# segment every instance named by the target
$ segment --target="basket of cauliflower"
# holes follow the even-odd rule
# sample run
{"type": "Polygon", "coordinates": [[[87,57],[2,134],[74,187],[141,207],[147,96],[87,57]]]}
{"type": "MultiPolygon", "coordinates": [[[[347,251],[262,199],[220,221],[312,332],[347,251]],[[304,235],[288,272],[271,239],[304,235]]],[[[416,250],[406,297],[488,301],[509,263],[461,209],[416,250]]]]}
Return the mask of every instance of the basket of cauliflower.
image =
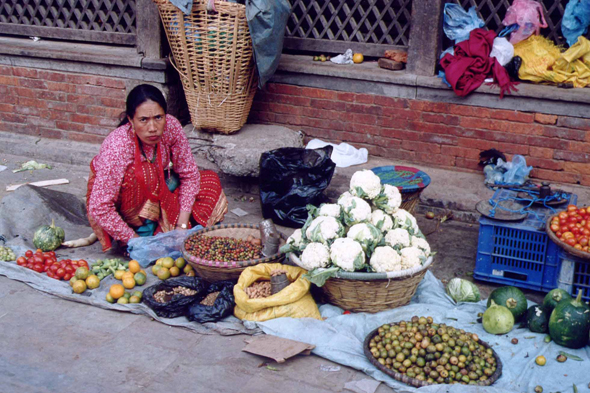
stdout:
{"type": "Polygon", "coordinates": [[[398,189],[390,185],[382,185],[379,177],[370,170],[362,170],[353,174],[350,183],[350,190],[342,194],[336,204],[323,204],[319,206],[308,206],[309,216],[303,228],[296,230],[287,240],[281,251],[288,253],[292,262],[308,271],[305,277],[322,289],[327,301],[344,309],[355,312],[377,312],[408,304],[431,263],[434,254],[419,228],[415,218],[408,212],[400,208],[402,197],[398,189]]]}

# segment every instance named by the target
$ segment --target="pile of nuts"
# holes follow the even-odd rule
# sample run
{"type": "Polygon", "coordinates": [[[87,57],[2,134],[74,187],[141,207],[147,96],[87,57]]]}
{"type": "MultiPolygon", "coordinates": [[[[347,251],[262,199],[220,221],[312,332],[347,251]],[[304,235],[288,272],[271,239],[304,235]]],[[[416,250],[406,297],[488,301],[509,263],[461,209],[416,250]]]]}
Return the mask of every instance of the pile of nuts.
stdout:
{"type": "Polygon", "coordinates": [[[222,237],[199,235],[189,237],[186,242],[185,248],[188,253],[202,259],[210,261],[220,261],[224,262],[239,261],[244,261],[252,259],[257,259],[261,257],[262,246],[259,239],[254,238],[250,241],[228,237],[222,237]]]}
{"type": "Polygon", "coordinates": [[[270,281],[259,281],[254,283],[250,286],[244,289],[246,293],[251,299],[258,298],[265,298],[271,296],[271,285],[270,281]]]}
{"type": "Polygon", "coordinates": [[[276,270],[271,271],[271,277],[279,276],[279,275],[283,274],[287,274],[287,272],[286,270],[278,269],[276,270]]]}
{"type": "Polygon", "coordinates": [[[200,303],[202,305],[210,306],[214,305],[215,302],[220,292],[218,291],[216,292],[212,292],[207,295],[200,303]]]}
{"type": "Polygon", "coordinates": [[[154,294],[154,300],[159,303],[165,303],[170,300],[165,299],[178,294],[185,296],[193,296],[197,294],[197,291],[185,287],[179,286],[173,288],[172,291],[162,290],[159,291],[154,294]]]}

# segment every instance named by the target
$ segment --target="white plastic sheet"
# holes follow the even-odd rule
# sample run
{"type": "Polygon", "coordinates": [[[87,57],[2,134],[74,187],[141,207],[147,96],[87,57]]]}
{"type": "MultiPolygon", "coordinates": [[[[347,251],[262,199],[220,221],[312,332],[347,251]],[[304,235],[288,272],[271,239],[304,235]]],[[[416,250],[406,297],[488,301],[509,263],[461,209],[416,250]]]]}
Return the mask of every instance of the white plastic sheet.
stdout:
{"type": "Polygon", "coordinates": [[[368,150],[365,148],[358,149],[347,143],[342,143],[338,145],[322,141],[318,139],[314,139],[309,141],[306,147],[308,149],[315,149],[324,147],[328,145],[334,146],[330,159],[335,163],[337,167],[347,167],[355,165],[359,165],[368,162],[368,150]]]}

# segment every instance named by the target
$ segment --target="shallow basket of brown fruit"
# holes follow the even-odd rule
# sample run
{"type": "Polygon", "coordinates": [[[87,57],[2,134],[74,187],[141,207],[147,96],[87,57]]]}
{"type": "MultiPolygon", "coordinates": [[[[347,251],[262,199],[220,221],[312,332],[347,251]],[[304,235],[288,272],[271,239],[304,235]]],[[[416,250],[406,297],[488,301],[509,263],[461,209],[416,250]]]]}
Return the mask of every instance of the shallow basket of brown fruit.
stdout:
{"type": "Polygon", "coordinates": [[[498,380],[502,372],[502,364],[500,359],[487,343],[479,340],[478,336],[444,324],[437,324],[429,317],[420,317],[414,316],[411,320],[385,324],[374,330],[364,340],[364,352],[370,362],[381,371],[395,379],[412,386],[417,387],[440,384],[458,384],[488,386],[498,380]]]}
{"type": "MultiPolygon", "coordinates": [[[[210,282],[222,280],[237,280],[243,270],[247,267],[262,263],[279,263],[285,258],[284,254],[279,253],[266,257],[262,255],[262,245],[260,241],[260,231],[258,225],[246,224],[221,224],[215,226],[204,228],[193,233],[186,238],[183,245],[183,257],[195,270],[199,276],[210,282]]],[[[286,236],[280,232],[280,247],[286,243],[286,236]]]]}

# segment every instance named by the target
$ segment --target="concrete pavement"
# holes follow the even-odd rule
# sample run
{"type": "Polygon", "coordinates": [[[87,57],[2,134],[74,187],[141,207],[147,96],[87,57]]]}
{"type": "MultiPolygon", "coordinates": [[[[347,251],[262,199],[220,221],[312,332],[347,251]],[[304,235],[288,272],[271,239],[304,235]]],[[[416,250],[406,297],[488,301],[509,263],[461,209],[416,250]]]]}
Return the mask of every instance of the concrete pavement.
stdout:
{"type": "MultiPolygon", "coordinates": [[[[182,328],[172,328],[144,317],[100,309],[59,299],[37,291],[23,284],[0,277],[0,385],[0,392],[139,392],[185,391],[210,392],[341,392],[346,382],[368,378],[365,374],[342,366],[337,372],[324,371],[321,366],[339,366],[317,356],[300,356],[279,365],[266,359],[242,352],[244,336],[200,335],[182,328]],[[259,366],[263,363],[276,367],[278,372],[259,366]]],[[[478,234],[473,207],[480,199],[491,197],[491,192],[483,186],[483,176],[479,174],[446,171],[434,168],[423,168],[434,180],[423,194],[420,210],[452,209],[467,222],[449,221],[428,237],[432,249],[438,251],[432,271],[439,279],[446,280],[458,275],[466,278],[474,268],[478,234]]],[[[71,184],[51,188],[84,197],[89,162],[100,146],[68,141],[42,140],[28,136],[0,133],[0,142],[5,148],[0,158],[0,164],[10,168],[0,173],[0,197],[6,195],[5,187],[10,184],[66,177],[71,184]],[[54,169],[13,174],[12,169],[31,159],[52,164],[54,169]]],[[[241,219],[229,212],[225,222],[259,222],[261,218],[256,182],[222,176],[222,181],[232,209],[238,207],[250,213],[241,219]]],[[[338,169],[327,194],[333,197],[346,189],[350,175],[361,167],[338,169]]],[[[434,221],[429,221],[418,215],[420,226],[426,234],[434,230],[434,221]]],[[[371,159],[366,168],[403,163],[371,159]]],[[[573,186],[581,201],[588,201],[589,190],[573,186]]],[[[478,282],[485,298],[495,286],[478,282]]],[[[198,157],[199,167],[215,169],[206,159],[198,157]]],[[[538,301],[543,294],[528,292],[529,298],[538,301]]],[[[376,392],[393,391],[382,384],[376,392]]]]}

